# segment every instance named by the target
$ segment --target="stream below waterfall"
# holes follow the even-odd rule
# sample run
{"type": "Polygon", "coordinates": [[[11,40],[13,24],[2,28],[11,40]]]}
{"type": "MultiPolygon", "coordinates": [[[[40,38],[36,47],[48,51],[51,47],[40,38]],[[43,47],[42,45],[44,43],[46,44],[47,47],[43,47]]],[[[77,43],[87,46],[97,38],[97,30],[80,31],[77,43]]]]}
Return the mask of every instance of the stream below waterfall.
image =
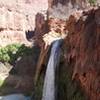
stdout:
{"type": "Polygon", "coordinates": [[[26,96],[25,96],[22,94],[12,94],[10,95],[4,96],[0,96],[0,100],[31,100],[30,97],[26,96]]]}

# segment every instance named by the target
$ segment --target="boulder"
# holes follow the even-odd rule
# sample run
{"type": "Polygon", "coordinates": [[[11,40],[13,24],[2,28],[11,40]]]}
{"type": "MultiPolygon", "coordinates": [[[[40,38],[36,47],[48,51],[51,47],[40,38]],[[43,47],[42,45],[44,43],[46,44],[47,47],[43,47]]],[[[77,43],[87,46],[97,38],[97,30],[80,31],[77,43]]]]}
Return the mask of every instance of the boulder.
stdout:
{"type": "Polygon", "coordinates": [[[6,65],[1,62],[0,63],[0,76],[5,75],[7,75],[11,69],[13,67],[11,65],[7,64],[6,65]]]}

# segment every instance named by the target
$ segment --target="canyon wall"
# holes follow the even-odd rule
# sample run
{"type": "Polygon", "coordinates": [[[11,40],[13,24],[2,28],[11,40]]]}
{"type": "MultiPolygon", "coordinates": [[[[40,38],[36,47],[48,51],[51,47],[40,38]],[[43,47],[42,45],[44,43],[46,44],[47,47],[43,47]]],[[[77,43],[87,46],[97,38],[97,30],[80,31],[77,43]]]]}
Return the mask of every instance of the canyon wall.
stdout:
{"type": "Polygon", "coordinates": [[[26,40],[25,32],[29,30],[34,30],[35,24],[35,15],[40,12],[44,14],[44,16],[48,7],[48,1],[46,0],[0,0],[0,46],[2,46],[13,43],[17,42],[24,43],[28,43],[27,38],[26,40]]]}
{"type": "MultiPolygon", "coordinates": [[[[0,46],[4,46],[8,44],[19,42],[29,44],[29,43],[26,38],[25,32],[30,31],[34,31],[35,25],[35,17],[37,13],[42,13],[46,18],[47,14],[46,13],[48,8],[49,13],[49,17],[54,17],[62,19],[66,19],[65,20],[74,12],[78,10],[76,9],[82,9],[87,8],[89,4],[88,1],[89,0],[0,0],[0,46]]],[[[99,0],[97,0],[98,4],[100,4],[99,0]]]]}
{"type": "Polygon", "coordinates": [[[80,83],[83,89],[88,96],[89,97],[88,100],[99,100],[100,98],[100,8],[97,9],[93,9],[89,11],[85,12],[83,12],[81,16],[80,15],[78,21],[77,18],[74,16],[70,16],[70,17],[66,24],[68,26],[66,26],[69,32],[69,33],[65,40],[65,47],[64,47],[66,51],[65,56],[66,60],[69,61],[70,64],[73,64],[73,69],[72,67],[73,72],[72,79],[75,80],[73,79],[80,81],[80,83]]]}

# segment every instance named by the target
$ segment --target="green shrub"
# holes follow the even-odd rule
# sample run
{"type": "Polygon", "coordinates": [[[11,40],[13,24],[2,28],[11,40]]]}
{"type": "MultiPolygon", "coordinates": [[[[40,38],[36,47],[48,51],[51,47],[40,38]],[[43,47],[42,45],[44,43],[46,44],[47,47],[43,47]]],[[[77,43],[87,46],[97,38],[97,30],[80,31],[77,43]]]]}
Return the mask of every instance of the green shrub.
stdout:
{"type": "Polygon", "coordinates": [[[0,87],[3,85],[4,81],[5,80],[0,79],[0,87]]]}
{"type": "Polygon", "coordinates": [[[14,56],[18,50],[21,46],[22,45],[16,44],[11,44],[13,45],[9,45],[5,47],[1,48],[0,49],[0,61],[5,62],[10,62],[11,60],[12,54],[14,56]]]}
{"type": "Polygon", "coordinates": [[[96,0],[89,0],[90,5],[95,5],[96,4],[96,0]]]}
{"type": "Polygon", "coordinates": [[[26,55],[32,55],[33,51],[33,49],[25,46],[24,44],[10,44],[12,45],[8,45],[5,47],[0,48],[0,61],[3,62],[8,62],[12,64],[16,61],[18,57],[26,55]]]}

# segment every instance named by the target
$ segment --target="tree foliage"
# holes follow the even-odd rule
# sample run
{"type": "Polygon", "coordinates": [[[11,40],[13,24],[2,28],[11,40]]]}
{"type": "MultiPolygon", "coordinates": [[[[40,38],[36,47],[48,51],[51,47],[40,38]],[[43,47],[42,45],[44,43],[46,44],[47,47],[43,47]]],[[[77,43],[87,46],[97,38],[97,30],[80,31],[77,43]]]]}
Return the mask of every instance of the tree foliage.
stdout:
{"type": "Polygon", "coordinates": [[[26,55],[30,55],[34,52],[32,52],[32,48],[27,47],[23,44],[24,45],[20,44],[11,44],[13,45],[8,45],[5,47],[0,48],[0,61],[3,62],[8,62],[12,64],[16,61],[18,57],[26,55]]]}
{"type": "Polygon", "coordinates": [[[96,4],[96,0],[89,0],[90,5],[95,5],[96,4]]]}

